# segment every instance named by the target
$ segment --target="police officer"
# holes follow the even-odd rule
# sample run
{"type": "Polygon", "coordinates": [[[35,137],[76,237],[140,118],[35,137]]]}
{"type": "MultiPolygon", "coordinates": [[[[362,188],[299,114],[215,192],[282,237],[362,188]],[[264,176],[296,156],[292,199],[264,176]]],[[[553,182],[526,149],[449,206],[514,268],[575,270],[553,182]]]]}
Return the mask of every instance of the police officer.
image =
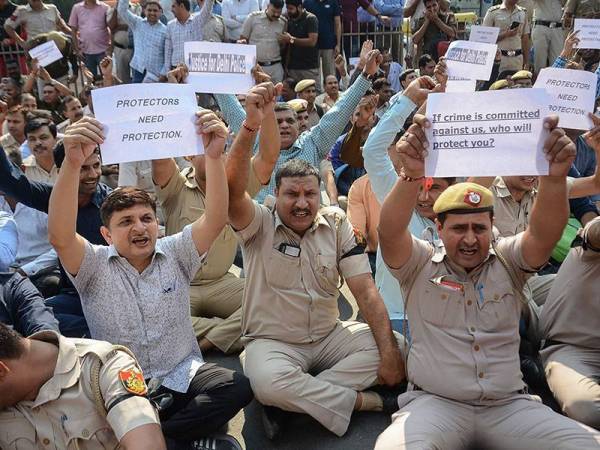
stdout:
{"type": "Polygon", "coordinates": [[[408,361],[409,390],[399,397],[400,411],[393,416],[392,425],[378,437],[376,450],[415,448],[464,448],[476,440],[480,447],[514,449],[527,447],[573,449],[600,447],[600,433],[555,413],[527,393],[519,368],[519,323],[522,307],[520,293],[529,275],[546,262],[567,221],[568,213],[566,174],[575,156],[575,147],[562,130],[556,128],[557,118],[545,120],[551,131],[545,147],[550,164],[549,176],[541,177],[538,197],[526,232],[493,242],[493,195],[488,189],[473,183],[461,183],[451,186],[440,195],[434,205],[441,245],[435,246],[410,235],[408,226],[419,188],[424,178],[425,133],[426,118],[415,115],[415,122],[396,146],[404,170],[382,206],[379,229],[380,244],[384,260],[392,273],[399,281],[405,296],[411,339],[408,361]]]}
{"type": "MultiPolygon", "coordinates": [[[[245,344],[244,370],[250,381],[256,397],[262,404],[309,414],[332,432],[341,436],[346,432],[353,410],[385,410],[384,398],[372,391],[361,392],[376,384],[396,385],[404,378],[404,369],[397,339],[393,333],[387,312],[371,276],[369,262],[363,248],[357,245],[352,228],[343,211],[335,207],[320,208],[319,170],[306,161],[294,158],[282,165],[276,175],[276,201],[273,210],[253,201],[245,191],[251,151],[237,153],[232,150],[228,156],[238,161],[237,183],[230,183],[230,224],[237,230],[244,254],[246,278],[243,307],[242,331],[245,344]],[[340,321],[337,303],[340,274],[344,277],[368,324],[340,321]]],[[[263,105],[271,105],[277,95],[273,86],[252,90],[246,99],[246,124],[240,130],[235,142],[252,142],[261,120],[263,105]]],[[[281,424],[268,414],[263,417],[268,438],[276,436],[281,424]]],[[[395,407],[395,398],[390,398],[390,409],[395,407]]]]}
{"type": "Polygon", "coordinates": [[[562,25],[561,17],[564,4],[564,0],[535,0],[533,13],[534,13],[532,37],[534,52],[534,70],[537,75],[542,68],[550,66],[554,62],[561,52],[565,38],[565,31],[562,25]]]}
{"type": "Polygon", "coordinates": [[[5,450],[41,448],[56,449],[112,449],[121,448],[146,450],[166,448],[157,413],[146,396],[147,388],[141,371],[134,357],[125,349],[116,348],[107,342],[65,338],[52,331],[41,331],[25,339],[4,324],[0,324],[0,447],[5,450]]]}
{"type": "Polygon", "coordinates": [[[573,18],[587,18],[591,19],[596,18],[600,18],[600,0],[567,0],[564,10],[563,19],[563,24],[565,28],[571,28],[573,25],[573,18]]]}
{"type": "Polygon", "coordinates": [[[512,70],[517,71],[522,69],[528,64],[529,58],[529,42],[530,24],[527,18],[527,13],[525,9],[517,5],[517,0],[504,0],[502,4],[494,6],[488,9],[483,21],[483,25],[500,28],[500,30],[497,41],[501,54],[501,61],[499,71],[501,73],[506,70],[512,70]]]}

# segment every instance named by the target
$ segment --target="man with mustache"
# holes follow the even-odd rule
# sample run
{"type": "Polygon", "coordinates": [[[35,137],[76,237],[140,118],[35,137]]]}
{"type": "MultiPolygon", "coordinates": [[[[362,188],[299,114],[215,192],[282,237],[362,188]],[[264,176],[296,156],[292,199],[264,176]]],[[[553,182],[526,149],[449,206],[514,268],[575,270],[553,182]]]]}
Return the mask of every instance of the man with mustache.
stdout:
{"type": "Polygon", "coordinates": [[[25,168],[25,173],[28,179],[35,182],[41,182],[50,184],[54,184],[58,176],[58,169],[55,165],[53,151],[57,142],[57,130],[56,126],[51,120],[39,118],[36,118],[28,121],[25,127],[25,134],[27,138],[28,145],[33,153],[22,161],[25,168]]]}
{"type": "Polygon", "coordinates": [[[411,340],[407,363],[409,369],[409,390],[398,398],[400,409],[392,418],[392,424],[378,438],[375,449],[438,448],[451,449],[467,447],[476,440],[486,448],[553,448],[570,449],[599,448],[600,433],[556,413],[528,394],[519,369],[519,321],[525,304],[521,292],[528,277],[546,263],[566,224],[569,213],[566,176],[575,157],[575,146],[558,126],[558,117],[545,118],[545,126],[550,132],[544,146],[549,165],[549,175],[540,178],[538,195],[526,230],[514,236],[493,241],[494,198],[489,190],[472,182],[455,184],[442,193],[434,204],[437,230],[443,245],[435,246],[410,234],[409,224],[424,174],[428,143],[424,128],[431,126],[424,116],[418,115],[396,147],[404,170],[382,206],[379,229],[380,244],[385,263],[399,281],[406,301],[411,340]]]}
{"type": "Polygon", "coordinates": [[[84,112],[83,107],[80,101],[77,97],[71,96],[66,96],[62,101],[62,113],[66,119],[66,120],[59,124],[57,127],[59,133],[63,134],[67,127],[72,124],[84,117],[84,112]]]}
{"type": "MultiPolygon", "coordinates": [[[[253,201],[246,191],[250,170],[251,152],[230,154],[230,159],[235,158],[235,171],[229,172],[230,200],[230,224],[237,232],[245,259],[246,282],[243,305],[242,335],[245,342],[244,371],[250,380],[255,396],[264,406],[263,423],[267,437],[274,439],[282,430],[284,414],[280,409],[309,414],[337,436],[345,434],[354,410],[392,411],[395,404],[368,388],[377,384],[394,386],[404,379],[404,367],[397,337],[393,334],[387,313],[372,279],[367,256],[357,243],[351,226],[341,209],[334,207],[320,207],[320,176],[318,168],[307,161],[296,158],[282,164],[275,175],[276,206],[272,209],[253,201]],[[344,277],[368,324],[339,320],[338,302],[340,277],[344,277]]],[[[277,93],[265,90],[262,99],[248,96],[245,107],[261,110],[272,101],[277,93]]],[[[254,136],[246,132],[237,137],[253,143],[254,136]]]]}

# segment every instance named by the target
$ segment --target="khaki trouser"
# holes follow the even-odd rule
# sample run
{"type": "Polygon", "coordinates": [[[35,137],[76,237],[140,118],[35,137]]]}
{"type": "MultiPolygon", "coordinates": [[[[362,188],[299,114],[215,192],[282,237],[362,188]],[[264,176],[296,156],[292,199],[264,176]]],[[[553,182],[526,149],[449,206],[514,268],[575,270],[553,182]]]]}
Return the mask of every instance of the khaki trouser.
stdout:
{"type": "Polygon", "coordinates": [[[133,49],[123,49],[115,46],[113,50],[113,55],[115,62],[115,68],[117,76],[123,83],[131,83],[131,70],[129,65],[133,55],[133,49]]]}
{"type": "Polygon", "coordinates": [[[573,420],[556,413],[532,397],[524,395],[518,395],[492,406],[474,406],[441,397],[421,391],[411,391],[399,396],[400,410],[392,416],[392,423],[377,439],[375,450],[399,450],[403,449],[452,450],[471,448],[483,448],[491,450],[556,449],[565,450],[600,449],[600,433],[573,420]]]}
{"type": "Polygon", "coordinates": [[[532,38],[534,50],[534,63],[535,73],[538,74],[541,69],[552,65],[561,52],[565,38],[565,31],[561,28],[552,28],[541,25],[534,25],[532,33],[532,38]]]}
{"type": "MultiPolygon", "coordinates": [[[[310,344],[291,344],[268,339],[256,339],[248,343],[241,357],[245,374],[249,379],[257,400],[265,405],[274,406],[290,411],[309,414],[329,430],[339,436],[343,435],[347,430],[356,400],[357,392],[376,384],[378,366],[380,359],[375,341],[368,325],[356,322],[339,322],[328,336],[321,341],[310,344]]],[[[403,338],[397,335],[398,341],[404,343],[403,338]]]]}
{"type": "Polygon", "coordinates": [[[334,54],[336,49],[320,49],[319,52],[321,64],[322,72],[322,79],[324,80],[329,75],[335,75],[336,73],[335,63],[334,62],[335,58],[334,54]]]}
{"type": "Polygon", "coordinates": [[[547,381],[557,401],[566,415],[589,426],[600,429],[600,349],[588,349],[567,345],[556,345],[542,351],[542,356],[545,366],[547,381]]]}
{"type": "Polygon", "coordinates": [[[315,87],[318,92],[322,94],[323,90],[321,76],[321,72],[319,68],[312,69],[288,69],[288,76],[292,78],[298,82],[305,79],[310,79],[315,80],[316,84],[315,87]]]}
{"type": "Polygon", "coordinates": [[[281,63],[277,63],[272,65],[262,67],[263,71],[268,74],[271,78],[273,83],[278,83],[283,81],[284,75],[284,71],[283,67],[281,63]]]}
{"type": "Polygon", "coordinates": [[[240,341],[241,333],[241,307],[245,281],[228,272],[223,278],[205,283],[207,284],[190,286],[190,300],[192,323],[197,339],[206,338],[224,353],[232,353],[240,351],[243,347],[240,341]]]}

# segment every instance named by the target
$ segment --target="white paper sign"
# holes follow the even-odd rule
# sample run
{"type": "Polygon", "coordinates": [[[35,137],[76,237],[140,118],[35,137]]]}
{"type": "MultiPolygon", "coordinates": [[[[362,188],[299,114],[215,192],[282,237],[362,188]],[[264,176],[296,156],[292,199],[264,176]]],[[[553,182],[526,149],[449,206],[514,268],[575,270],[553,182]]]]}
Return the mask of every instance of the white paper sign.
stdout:
{"type": "Polygon", "coordinates": [[[496,27],[492,27],[476,25],[472,25],[470,30],[469,41],[479,42],[483,43],[496,44],[500,29],[496,27]]]}
{"type": "Polygon", "coordinates": [[[184,58],[189,71],[189,75],[186,82],[194,87],[196,92],[209,93],[244,94],[255,85],[251,72],[256,63],[256,45],[228,44],[217,42],[184,42],[184,58]]]}
{"type": "Polygon", "coordinates": [[[429,154],[425,162],[425,175],[432,177],[520,175],[547,175],[549,166],[542,149],[548,131],[543,128],[543,119],[547,114],[549,95],[545,90],[532,88],[496,91],[486,91],[467,94],[459,93],[429,94],[427,101],[427,116],[433,126],[425,130],[429,143],[429,154]]]}
{"type": "Polygon", "coordinates": [[[574,22],[574,31],[579,31],[578,35],[579,41],[578,48],[587,49],[600,49],[600,19],[590,19],[576,18],[574,22]]]}
{"type": "Polygon", "coordinates": [[[488,81],[490,77],[497,48],[497,44],[491,44],[468,41],[452,41],[445,55],[448,69],[448,75],[451,77],[488,81]]]}
{"type": "Polygon", "coordinates": [[[53,40],[50,40],[29,50],[29,55],[33,58],[37,59],[40,66],[44,67],[50,64],[63,58],[62,54],[53,40]]]}
{"type": "Polygon", "coordinates": [[[196,134],[194,123],[197,108],[196,97],[192,85],[162,84],[129,84],[93,90],[92,94],[95,116],[104,126],[105,140],[101,147],[103,163],[107,164],[201,154],[204,150],[201,137],[196,134]]]}
{"type": "Polygon", "coordinates": [[[587,130],[591,129],[593,124],[587,113],[593,112],[595,98],[597,77],[595,73],[579,70],[573,70],[557,68],[545,68],[540,71],[534,87],[539,88],[544,88],[550,95],[549,113],[558,115],[560,119],[559,124],[561,128],[569,128],[587,130]]]}
{"type": "Polygon", "coordinates": [[[477,80],[472,80],[460,78],[450,78],[449,76],[447,83],[445,93],[454,92],[475,92],[477,80]]]}

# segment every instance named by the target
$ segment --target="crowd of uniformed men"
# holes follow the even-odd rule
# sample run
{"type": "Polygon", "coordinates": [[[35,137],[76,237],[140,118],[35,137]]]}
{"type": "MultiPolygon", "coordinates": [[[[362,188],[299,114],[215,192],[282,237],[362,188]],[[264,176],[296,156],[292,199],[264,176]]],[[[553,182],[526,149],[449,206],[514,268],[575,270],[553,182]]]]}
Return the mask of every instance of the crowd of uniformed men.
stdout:
{"type": "MultiPolygon", "coordinates": [[[[408,1],[402,14],[412,19],[414,32],[405,66],[365,39],[355,68],[342,55],[341,22],[354,22],[359,5],[386,28],[393,2],[286,0],[287,18],[282,16],[283,1],[199,0],[197,15],[188,0],[166,1],[174,18],[165,25],[164,1],[117,2],[116,13],[102,1],[86,0],[74,6],[67,26],[56,6],[33,0],[21,8],[0,0],[0,15],[5,22],[4,45],[12,39],[24,49],[53,39],[66,57],[45,68],[31,60],[29,74],[19,77],[9,56],[3,58],[0,161],[0,449],[241,449],[239,442],[225,432],[228,422],[255,398],[260,404],[265,436],[284,440],[290,413],[308,414],[338,437],[346,434],[354,411],[379,411],[391,415],[391,423],[372,444],[376,449],[599,449],[600,437],[600,118],[592,116],[592,130],[561,129],[556,115],[544,118],[549,175],[459,179],[424,177],[427,149],[425,107],[429,92],[444,92],[448,76],[442,53],[456,34],[456,21],[445,0],[408,1]],[[128,82],[184,82],[183,42],[202,39],[257,44],[256,85],[245,95],[201,94],[194,126],[206,149],[202,156],[102,165],[103,124],[94,119],[91,89],[128,82]],[[339,320],[338,297],[344,284],[358,305],[358,320],[339,320]],[[206,361],[204,353],[240,354],[243,374],[206,361]],[[81,69],[89,81],[79,98],[75,96],[67,74],[81,69]],[[83,64],[67,61],[70,45],[83,64]]],[[[478,83],[477,90],[530,87],[540,69],[549,66],[598,72],[599,51],[577,49],[578,34],[569,32],[573,17],[600,18],[598,0],[532,0],[523,7],[506,0],[487,12],[482,24],[501,28],[491,81],[478,83]]]]}

